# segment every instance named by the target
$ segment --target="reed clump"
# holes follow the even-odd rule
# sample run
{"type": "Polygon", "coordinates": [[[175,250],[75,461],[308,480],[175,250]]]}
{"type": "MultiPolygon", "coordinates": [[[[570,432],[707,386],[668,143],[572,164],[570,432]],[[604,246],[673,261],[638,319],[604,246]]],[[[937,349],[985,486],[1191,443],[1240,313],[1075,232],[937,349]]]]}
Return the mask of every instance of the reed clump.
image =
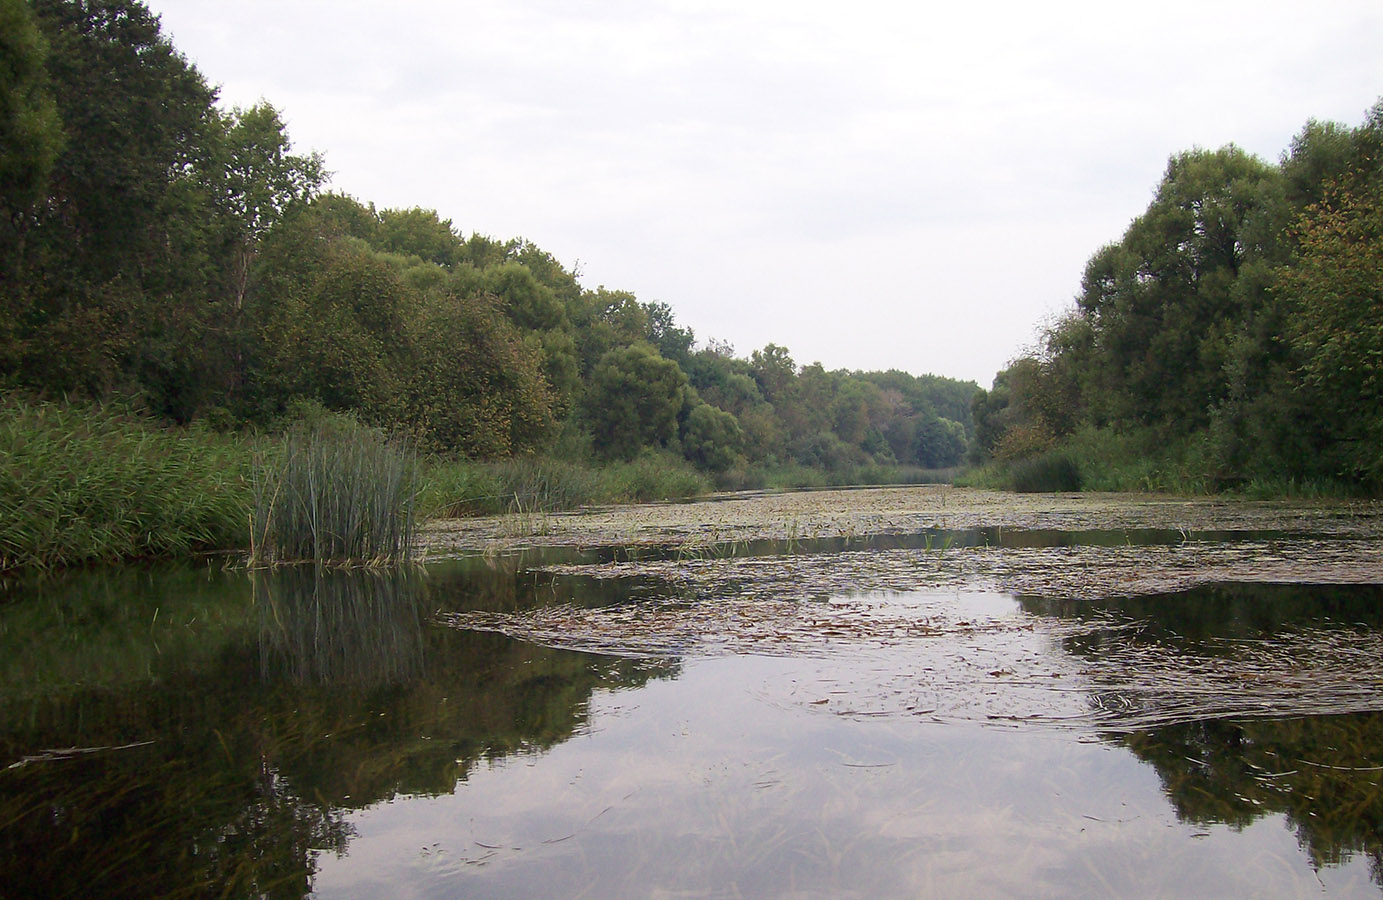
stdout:
{"type": "Polygon", "coordinates": [[[1011,463],[1009,473],[1010,489],[1020,493],[1072,492],[1081,490],[1081,476],[1077,462],[1071,455],[1058,451],[1050,451],[1043,454],[1011,463]]]}
{"type": "Polygon", "coordinates": [[[428,466],[423,477],[419,505],[426,518],[441,518],[474,515],[534,515],[575,509],[583,506],[690,498],[713,490],[710,478],[685,461],[668,454],[651,453],[627,462],[612,462],[599,467],[562,459],[528,457],[492,462],[461,460],[437,460],[428,466]]]}
{"type": "Polygon", "coordinates": [[[175,556],[242,547],[244,525],[250,506],[249,470],[254,453],[247,441],[203,430],[164,427],[130,411],[92,404],[52,403],[11,396],[0,399],[0,569],[24,567],[47,568],[117,560],[175,556]]]}
{"type": "Polygon", "coordinates": [[[416,529],[417,461],[413,451],[403,442],[352,422],[326,421],[293,427],[285,434],[277,451],[255,468],[250,565],[314,562],[347,565],[380,565],[411,560],[416,529]]]}

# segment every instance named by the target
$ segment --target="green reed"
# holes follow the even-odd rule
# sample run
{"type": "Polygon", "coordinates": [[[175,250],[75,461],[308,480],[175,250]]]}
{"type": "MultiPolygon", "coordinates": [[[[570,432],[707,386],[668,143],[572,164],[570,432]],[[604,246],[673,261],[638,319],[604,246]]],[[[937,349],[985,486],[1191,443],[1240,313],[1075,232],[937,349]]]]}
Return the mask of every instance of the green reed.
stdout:
{"type": "Polygon", "coordinates": [[[253,454],[247,442],[202,430],[165,428],[137,415],[96,405],[41,402],[10,397],[0,399],[0,569],[24,567],[47,568],[84,563],[171,556],[241,547],[250,498],[248,474],[253,454]]]}
{"type": "Polygon", "coordinates": [[[286,434],[275,454],[255,469],[250,564],[259,565],[308,561],[371,565],[410,560],[416,527],[417,462],[410,448],[374,430],[352,424],[330,423],[296,427],[286,434]]]}
{"type": "Polygon", "coordinates": [[[494,462],[439,460],[431,462],[423,475],[419,505],[426,518],[500,514],[529,516],[593,505],[689,498],[709,492],[713,487],[708,476],[671,454],[651,453],[628,462],[611,462],[599,467],[560,459],[524,457],[494,462]]]}

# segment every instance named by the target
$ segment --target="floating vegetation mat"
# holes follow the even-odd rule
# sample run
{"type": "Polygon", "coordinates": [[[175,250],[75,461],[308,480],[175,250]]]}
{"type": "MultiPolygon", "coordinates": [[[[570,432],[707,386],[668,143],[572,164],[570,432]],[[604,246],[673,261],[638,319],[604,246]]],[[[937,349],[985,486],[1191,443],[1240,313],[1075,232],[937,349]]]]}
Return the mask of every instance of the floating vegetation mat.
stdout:
{"type": "Polygon", "coordinates": [[[790,656],[800,663],[792,675],[758,688],[765,701],[846,717],[912,717],[933,721],[975,721],[1012,727],[1057,726],[1100,732],[1137,731],[1161,725],[1225,717],[1283,717],[1383,710],[1383,634],[1361,627],[1301,628],[1269,638],[1225,639],[1189,647],[1145,638],[1142,623],[1113,612],[1073,618],[1024,613],[1015,599],[995,593],[870,594],[826,600],[730,597],[715,601],[646,601],[593,609],[560,605],[515,613],[463,612],[446,616],[452,626],[500,633],[547,646],[629,656],[694,658],[709,655],[748,653],[790,656]]]}
{"type": "Polygon", "coordinates": [[[1344,622],[1195,645],[1148,638],[1143,621],[1111,607],[1073,616],[1024,609],[1015,596],[1044,598],[1044,603],[1153,596],[1219,583],[1383,584],[1383,540],[1377,508],[1371,505],[1246,503],[1100,495],[1026,496],[926,487],[733,498],[719,502],[605,511],[563,518],[535,541],[546,546],[608,545],[617,530],[631,542],[677,549],[626,561],[542,566],[554,578],[578,576],[617,584],[629,579],[660,586],[644,599],[591,608],[562,604],[508,611],[464,611],[446,616],[455,627],[498,632],[537,644],[626,656],[679,658],[748,653],[792,656],[802,664],[795,676],[762,688],[767,700],[843,716],[885,716],[1122,731],[1215,717],[1277,717],[1383,710],[1383,638],[1378,630],[1344,622]],[[794,552],[795,540],[907,533],[906,529],[994,527],[1106,532],[1124,529],[1296,534],[1312,536],[1107,546],[945,546],[794,552]],[[735,541],[783,540],[777,555],[737,555],[735,541]],[[811,511],[812,529],[785,517],[811,511]]]}
{"type": "Polygon", "coordinates": [[[1178,545],[1106,547],[1000,548],[977,547],[925,550],[867,550],[826,554],[648,560],[587,565],[552,565],[543,569],[554,574],[610,578],[643,577],[660,579],[679,595],[723,600],[741,597],[804,600],[861,592],[935,590],[983,590],[1074,599],[1094,599],[1177,592],[1200,584],[1229,582],[1350,584],[1383,582],[1383,540],[1358,538],[1223,542],[1188,542],[1178,545]]]}
{"type": "Polygon", "coordinates": [[[755,541],[780,541],[788,544],[830,538],[859,539],[880,535],[916,535],[927,531],[990,528],[1079,532],[1160,529],[1188,533],[1233,531],[1383,537],[1383,509],[1377,502],[1262,502],[1133,494],[1019,494],[935,485],[780,493],[729,494],[696,503],[646,504],[531,517],[511,516],[435,521],[422,528],[421,545],[431,555],[503,552],[530,547],[675,547],[691,555],[755,541]]]}

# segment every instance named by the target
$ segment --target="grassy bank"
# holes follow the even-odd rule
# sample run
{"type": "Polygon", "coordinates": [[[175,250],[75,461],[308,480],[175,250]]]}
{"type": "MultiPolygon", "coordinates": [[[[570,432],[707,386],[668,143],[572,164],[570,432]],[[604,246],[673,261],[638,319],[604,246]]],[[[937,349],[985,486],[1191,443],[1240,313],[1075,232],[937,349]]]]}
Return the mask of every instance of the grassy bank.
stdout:
{"type": "Polygon", "coordinates": [[[570,461],[540,458],[520,458],[496,462],[433,460],[428,463],[423,474],[418,507],[424,518],[436,518],[566,510],[583,506],[643,502],[691,497],[710,492],[715,486],[707,475],[679,458],[670,455],[649,453],[631,462],[613,463],[598,467],[570,461]]]}
{"type": "Polygon", "coordinates": [[[1093,491],[1098,492],[1161,492],[1185,495],[1221,494],[1261,499],[1330,497],[1341,498],[1359,495],[1359,489],[1342,481],[1317,480],[1303,481],[1267,473],[1246,477],[1227,477],[1216,463],[1216,454],[1207,435],[1168,437],[1153,429],[1118,432],[1109,429],[1083,428],[1043,453],[1018,459],[990,461],[957,477],[956,485],[1023,492],[1093,491]]]}
{"type": "Polygon", "coordinates": [[[714,489],[710,478],[676,457],[656,454],[602,467],[530,458],[488,463],[436,459],[416,461],[375,431],[330,413],[289,425],[279,436],[221,434],[207,430],[171,428],[128,411],[88,404],[42,402],[7,396],[0,399],[0,569],[59,567],[217,552],[251,553],[261,562],[297,560],[379,560],[405,557],[413,521],[431,517],[557,510],[584,506],[689,497],[714,489]]]}
{"type": "Polygon", "coordinates": [[[673,453],[649,451],[632,461],[599,465],[536,457],[490,462],[415,458],[379,432],[319,409],[275,435],[223,434],[200,428],[173,428],[125,410],[86,404],[42,402],[13,397],[0,398],[0,569],[46,568],[216,552],[246,553],[263,563],[304,560],[379,561],[406,557],[414,521],[443,517],[548,512],[579,507],[689,498],[716,490],[813,488],[857,484],[925,483],[948,480],[950,473],[895,466],[872,466],[832,472],[792,465],[746,467],[713,477],[673,453]]]}
{"type": "Polygon", "coordinates": [[[250,442],[205,431],[163,428],[136,416],[97,406],[29,402],[10,398],[0,400],[0,568],[57,566],[141,558],[175,556],[244,546],[251,499],[248,477],[254,452],[250,442]]]}

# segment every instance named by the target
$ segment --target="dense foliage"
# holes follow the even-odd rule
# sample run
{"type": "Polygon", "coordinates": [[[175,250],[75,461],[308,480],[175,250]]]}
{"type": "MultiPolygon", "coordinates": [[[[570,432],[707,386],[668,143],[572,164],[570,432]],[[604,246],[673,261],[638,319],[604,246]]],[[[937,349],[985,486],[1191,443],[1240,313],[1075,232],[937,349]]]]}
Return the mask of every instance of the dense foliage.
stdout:
{"type": "Polygon", "coordinates": [[[1132,222],[1122,239],[1099,250],[1088,263],[1075,307],[1042,334],[1039,352],[1014,360],[975,401],[976,455],[1031,471],[1033,463],[1074,466],[1087,486],[1210,490],[1254,486],[1273,491],[1310,486],[1377,493],[1383,486],[1383,109],[1380,102],[1358,128],[1310,122],[1275,166],[1233,147],[1174,155],[1148,209],[1132,222]]]}
{"type": "Polygon", "coordinates": [[[629,461],[651,452],[690,461],[725,484],[752,484],[773,467],[806,466],[847,474],[868,465],[937,468],[957,465],[969,447],[971,383],[903,374],[834,372],[795,364],[785,349],[771,345],[743,360],[722,344],[702,348],[666,304],[642,302],[626,291],[582,287],[575,272],[527,241],[466,236],[432,209],[384,209],[327,191],[322,157],[295,153],[279,113],[269,103],[225,112],[201,74],[165,39],[156,17],[136,0],[0,0],[7,66],[0,73],[0,276],[0,388],[53,398],[116,399],[171,424],[206,423],[217,429],[278,428],[305,407],[344,414],[412,440],[423,452],[486,461],[538,453],[576,460],[629,461]]]}

